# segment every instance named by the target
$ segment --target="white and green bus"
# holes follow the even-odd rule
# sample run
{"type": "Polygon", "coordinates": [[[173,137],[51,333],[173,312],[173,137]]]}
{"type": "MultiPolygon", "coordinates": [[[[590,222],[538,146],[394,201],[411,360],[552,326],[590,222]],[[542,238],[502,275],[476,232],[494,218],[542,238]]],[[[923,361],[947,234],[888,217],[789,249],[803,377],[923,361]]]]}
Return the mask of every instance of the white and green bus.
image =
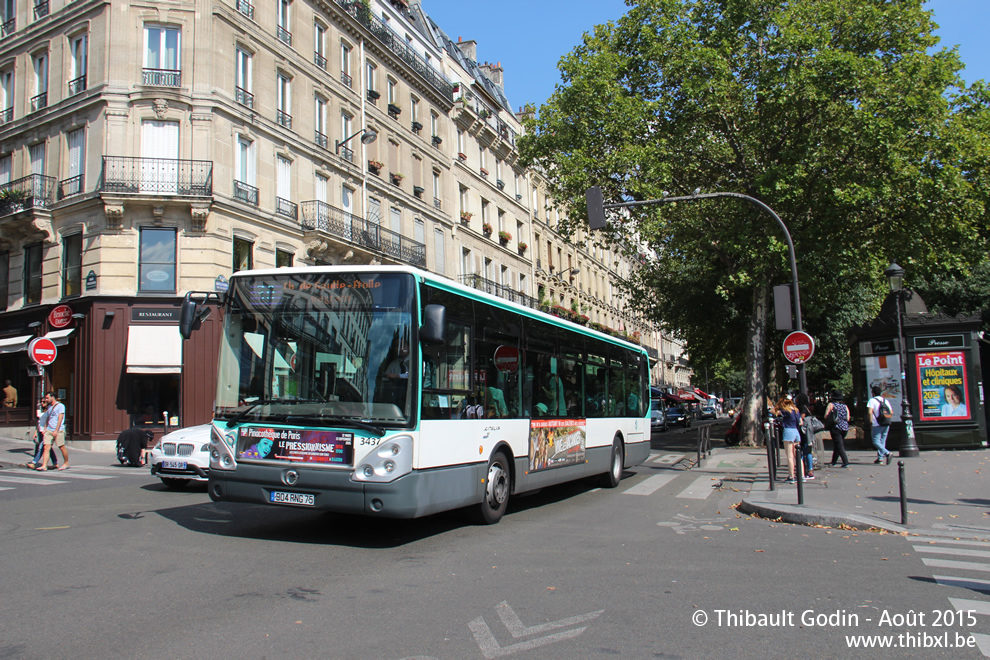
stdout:
{"type": "MultiPolygon", "coordinates": [[[[511,495],[600,474],[606,486],[617,486],[624,468],[641,463],[650,452],[648,355],[641,347],[407,266],[340,267],[336,266],[245,271],[232,275],[223,303],[224,317],[212,435],[209,492],[212,500],[301,507],[385,517],[408,518],[469,506],[479,521],[491,524],[501,519],[511,495]]],[[[187,337],[202,309],[188,295],[182,311],[182,331],[187,337]]]]}

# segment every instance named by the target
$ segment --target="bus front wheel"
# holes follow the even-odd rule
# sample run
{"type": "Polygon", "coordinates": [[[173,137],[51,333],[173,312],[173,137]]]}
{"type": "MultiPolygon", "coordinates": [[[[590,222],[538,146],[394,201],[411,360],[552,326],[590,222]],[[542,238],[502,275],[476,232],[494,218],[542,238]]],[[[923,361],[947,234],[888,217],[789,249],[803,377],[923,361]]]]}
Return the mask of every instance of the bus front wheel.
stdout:
{"type": "Polygon", "coordinates": [[[483,501],[476,506],[475,515],[477,522],[488,525],[497,523],[501,519],[505,512],[509,498],[511,476],[509,469],[509,463],[505,454],[501,451],[495,453],[489,461],[483,501]]]}
{"type": "Polygon", "coordinates": [[[613,442],[610,459],[609,467],[609,471],[602,475],[602,480],[603,486],[610,488],[614,488],[618,486],[621,480],[622,476],[624,460],[624,453],[621,441],[617,436],[613,442]]]}

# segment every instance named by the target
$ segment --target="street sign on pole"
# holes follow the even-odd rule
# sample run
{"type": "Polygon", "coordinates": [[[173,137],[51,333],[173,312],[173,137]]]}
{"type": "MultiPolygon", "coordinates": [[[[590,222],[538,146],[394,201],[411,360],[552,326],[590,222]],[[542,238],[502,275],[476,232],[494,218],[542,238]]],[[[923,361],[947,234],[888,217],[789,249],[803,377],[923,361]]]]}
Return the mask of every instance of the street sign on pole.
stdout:
{"type": "Polygon", "coordinates": [[[815,345],[813,338],[805,332],[800,331],[796,331],[789,334],[785,339],[783,343],[783,353],[785,358],[793,364],[802,364],[808,361],[814,353],[815,345]]]}
{"type": "Polygon", "coordinates": [[[28,345],[28,350],[29,356],[34,362],[40,366],[47,366],[53,363],[57,356],[57,349],[54,343],[49,339],[42,337],[32,340],[28,345]]]}

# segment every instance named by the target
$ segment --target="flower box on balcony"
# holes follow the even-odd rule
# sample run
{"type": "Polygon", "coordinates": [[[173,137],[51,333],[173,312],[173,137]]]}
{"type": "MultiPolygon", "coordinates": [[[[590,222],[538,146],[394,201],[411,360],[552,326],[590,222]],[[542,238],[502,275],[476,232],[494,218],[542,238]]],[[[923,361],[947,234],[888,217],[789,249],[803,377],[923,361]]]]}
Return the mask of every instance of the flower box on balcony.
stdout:
{"type": "Polygon", "coordinates": [[[423,126],[421,122],[417,121],[413,121],[411,124],[412,130],[417,133],[422,130],[423,126]]]}
{"type": "Polygon", "coordinates": [[[421,198],[425,191],[425,188],[421,186],[414,186],[413,189],[414,195],[421,198]]]}
{"type": "Polygon", "coordinates": [[[497,186],[499,190],[504,190],[505,185],[503,181],[499,178],[496,182],[496,186],[497,186]]]}
{"type": "Polygon", "coordinates": [[[493,228],[490,224],[486,223],[484,223],[482,228],[483,232],[486,236],[490,236],[493,232],[493,228]]]}
{"type": "Polygon", "coordinates": [[[479,170],[482,177],[487,177],[489,173],[488,170],[482,167],[480,170],[479,170]]]}
{"type": "Polygon", "coordinates": [[[517,246],[518,251],[520,255],[524,255],[524,254],[528,248],[527,244],[523,242],[520,242],[517,246]]]}
{"type": "Polygon", "coordinates": [[[461,221],[465,224],[469,223],[473,215],[471,212],[462,212],[461,211],[460,216],[461,221]]]}
{"type": "Polygon", "coordinates": [[[467,160],[467,158],[466,154],[458,152],[458,159],[462,162],[467,160]]]}
{"type": "Polygon", "coordinates": [[[367,89],[367,97],[369,101],[376,102],[380,97],[380,93],[372,89],[367,89]]]}
{"type": "Polygon", "coordinates": [[[437,135],[433,135],[431,138],[432,143],[434,146],[438,146],[442,143],[442,139],[441,137],[437,135]]]}
{"type": "Polygon", "coordinates": [[[404,175],[400,173],[391,173],[390,178],[391,182],[395,185],[401,185],[401,182],[404,177],[404,175]]]}
{"type": "Polygon", "coordinates": [[[378,175],[380,171],[383,167],[383,162],[372,160],[368,160],[368,166],[369,172],[378,175]]]}
{"type": "Polygon", "coordinates": [[[499,231],[498,234],[499,240],[504,243],[508,243],[512,239],[512,235],[506,231],[499,231]]]}
{"type": "Polygon", "coordinates": [[[389,103],[387,107],[389,114],[393,115],[397,115],[401,113],[401,108],[393,103],[389,103]]]}

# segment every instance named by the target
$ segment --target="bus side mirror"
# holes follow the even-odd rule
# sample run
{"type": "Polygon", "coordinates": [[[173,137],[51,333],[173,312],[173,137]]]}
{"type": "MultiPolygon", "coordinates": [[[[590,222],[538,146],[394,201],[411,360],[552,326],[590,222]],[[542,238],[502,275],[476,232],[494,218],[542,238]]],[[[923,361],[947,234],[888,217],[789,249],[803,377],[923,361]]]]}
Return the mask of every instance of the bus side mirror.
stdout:
{"type": "Polygon", "coordinates": [[[419,334],[420,341],[425,344],[442,344],[446,343],[446,310],[445,306],[437,304],[427,304],[423,311],[423,319],[419,334]]]}
{"type": "Polygon", "coordinates": [[[192,333],[193,327],[197,318],[197,303],[191,299],[191,293],[187,293],[181,305],[180,312],[180,322],[179,326],[181,336],[185,339],[189,339],[192,333]]]}

